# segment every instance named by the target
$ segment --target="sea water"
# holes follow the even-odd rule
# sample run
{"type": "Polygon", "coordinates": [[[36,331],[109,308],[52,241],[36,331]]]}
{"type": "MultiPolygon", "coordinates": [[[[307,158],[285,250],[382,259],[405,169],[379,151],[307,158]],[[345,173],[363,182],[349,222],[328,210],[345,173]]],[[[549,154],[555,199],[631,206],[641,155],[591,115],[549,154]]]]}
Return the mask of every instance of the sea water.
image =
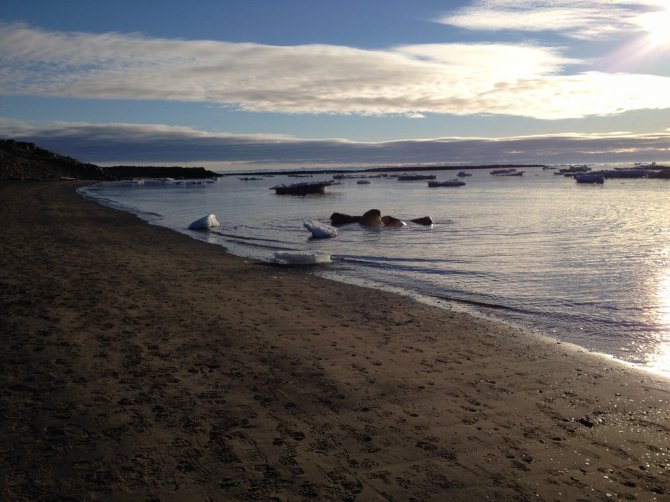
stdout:
{"type": "MultiPolygon", "coordinates": [[[[269,262],[276,250],[331,254],[333,263],[312,272],[337,280],[404,291],[448,305],[457,305],[494,315],[552,337],[636,364],[670,374],[670,181],[658,179],[608,179],[604,185],[581,185],[550,170],[526,167],[524,177],[493,177],[488,170],[471,170],[464,187],[429,188],[425,181],[399,181],[394,178],[373,178],[368,185],[357,184],[356,179],[343,179],[340,185],[328,187],[326,195],[276,195],[270,187],[282,183],[329,180],[332,175],[318,175],[303,181],[280,175],[246,182],[233,175],[221,178],[217,183],[193,184],[109,182],[84,189],[86,195],[137,214],[148,221],[223,246],[236,255],[269,262]],[[313,240],[302,224],[309,219],[328,224],[331,212],[359,215],[372,208],[406,221],[429,215],[435,223],[430,227],[409,223],[402,228],[372,229],[353,224],[341,227],[336,238],[313,240]],[[221,226],[208,232],[187,230],[191,222],[211,212],[215,214],[221,226]]],[[[435,171],[439,181],[455,177],[453,171],[435,171]]]]}

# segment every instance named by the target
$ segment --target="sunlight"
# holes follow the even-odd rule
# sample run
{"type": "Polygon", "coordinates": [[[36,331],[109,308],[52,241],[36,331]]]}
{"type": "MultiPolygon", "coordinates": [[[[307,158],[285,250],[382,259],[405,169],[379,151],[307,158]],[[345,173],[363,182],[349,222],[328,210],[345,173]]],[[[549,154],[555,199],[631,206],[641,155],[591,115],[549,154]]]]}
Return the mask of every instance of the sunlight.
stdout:
{"type": "Polygon", "coordinates": [[[659,322],[661,329],[662,338],[659,342],[658,350],[656,354],[652,357],[653,361],[652,366],[658,370],[665,372],[670,372],[670,267],[665,271],[665,275],[659,284],[657,295],[657,299],[659,311],[659,322]]]}
{"type": "Polygon", "coordinates": [[[668,332],[670,332],[670,269],[667,269],[665,278],[661,282],[659,288],[658,297],[660,308],[661,322],[668,332]]]}
{"type": "Polygon", "coordinates": [[[661,46],[670,46],[670,8],[667,7],[662,10],[643,14],[637,17],[637,22],[647,33],[648,40],[652,45],[661,46]]]}

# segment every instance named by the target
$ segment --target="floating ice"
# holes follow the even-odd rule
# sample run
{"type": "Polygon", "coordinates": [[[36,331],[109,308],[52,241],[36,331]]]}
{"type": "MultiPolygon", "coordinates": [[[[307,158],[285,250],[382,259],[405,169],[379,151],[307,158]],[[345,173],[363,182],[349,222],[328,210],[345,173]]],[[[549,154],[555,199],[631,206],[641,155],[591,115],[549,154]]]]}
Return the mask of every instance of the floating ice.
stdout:
{"type": "Polygon", "coordinates": [[[196,230],[204,230],[208,229],[212,227],[218,227],[219,223],[216,218],[216,217],[212,212],[210,214],[199,219],[191,223],[188,228],[196,230]]]}
{"type": "Polygon", "coordinates": [[[293,252],[279,251],[274,253],[274,258],[273,262],[275,263],[291,265],[309,265],[326,264],[331,263],[331,258],[330,254],[322,254],[306,252],[293,252]]]}
{"type": "Polygon", "coordinates": [[[329,225],[325,224],[312,220],[311,220],[304,223],[304,227],[310,232],[314,238],[326,238],[335,237],[338,233],[337,229],[329,225]]]}

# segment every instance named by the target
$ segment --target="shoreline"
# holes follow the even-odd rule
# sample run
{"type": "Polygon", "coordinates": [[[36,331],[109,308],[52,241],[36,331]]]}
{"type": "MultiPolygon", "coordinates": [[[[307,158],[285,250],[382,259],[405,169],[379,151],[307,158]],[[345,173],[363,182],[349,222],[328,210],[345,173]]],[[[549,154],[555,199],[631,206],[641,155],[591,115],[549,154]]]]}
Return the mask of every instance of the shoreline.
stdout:
{"type": "Polygon", "coordinates": [[[0,492],[7,500],[40,500],[52,497],[182,500],[279,499],[357,500],[532,499],[546,500],[623,498],[659,501],[670,492],[670,393],[667,379],[546,340],[490,320],[419,303],[413,299],[244,260],[211,245],[84,198],[73,190],[84,183],[2,183],[0,200],[7,237],[0,245],[0,294],[7,311],[0,315],[0,328],[7,341],[2,350],[2,471],[0,492]]]}
{"type": "MultiPolygon", "coordinates": [[[[318,266],[304,272],[330,280],[359,287],[380,290],[404,296],[418,302],[444,309],[448,311],[453,310],[508,326],[512,329],[519,329],[526,332],[531,336],[536,336],[545,339],[551,343],[559,343],[572,347],[574,351],[587,353],[617,362],[624,366],[640,370],[670,380],[670,367],[663,369],[644,362],[636,362],[624,359],[613,353],[609,353],[582,345],[576,341],[561,339],[557,336],[548,335],[542,327],[538,327],[537,321],[529,320],[513,319],[498,313],[510,309],[503,303],[492,303],[486,304],[475,301],[448,297],[423,293],[371,279],[361,279],[331,271],[335,265],[320,270],[318,266]]],[[[149,224],[161,226],[203,242],[207,242],[208,238],[198,238],[205,236],[206,232],[197,237],[183,229],[167,226],[156,220],[156,214],[151,212],[145,213],[112,200],[97,197],[86,192],[86,188],[92,185],[84,185],[82,190],[78,190],[79,195],[104,206],[132,214],[149,224]]],[[[228,243],[216,243],[231,255],[244,260],[256,261],[265,264],[272,263],[270,261],[245,255],[238,248],[237,252],[228,248],[228,243]]]]}

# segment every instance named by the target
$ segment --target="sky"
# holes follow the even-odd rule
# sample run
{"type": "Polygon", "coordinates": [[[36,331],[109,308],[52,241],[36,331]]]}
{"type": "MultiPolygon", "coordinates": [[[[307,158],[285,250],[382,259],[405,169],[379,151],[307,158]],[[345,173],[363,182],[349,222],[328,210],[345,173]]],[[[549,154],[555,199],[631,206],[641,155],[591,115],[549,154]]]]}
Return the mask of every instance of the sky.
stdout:
{"type": "Polygon", "coordinates": [[[0,138],[29,141],[62,154],[99,164],[201,165],[220,170],[259,166],[366,166],[373,165],[643,162],[670,161],[670,1],[633,0],[364,0],[160,0],[97,2],[86,0],[3,0],[0,4],[0,138]]]}

